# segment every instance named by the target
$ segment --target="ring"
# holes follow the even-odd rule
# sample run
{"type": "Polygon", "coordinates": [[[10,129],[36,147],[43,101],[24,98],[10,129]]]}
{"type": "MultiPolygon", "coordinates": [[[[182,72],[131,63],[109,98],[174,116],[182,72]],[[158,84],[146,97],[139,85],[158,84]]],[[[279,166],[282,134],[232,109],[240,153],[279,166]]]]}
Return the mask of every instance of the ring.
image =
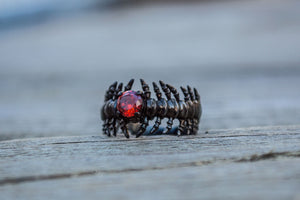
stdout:
{"type": "Polygon", "coordinates": [[[129,131],[130,132],[138,137],[142,135],[161,134],[165,134],[188,135],[197,133],[202,113],[202,109],[200,99],[200,95],[195,87],[192,92],[191,86],[187,86],[187,88],[181,87],[184,96],[184,100],[180,100],[179,94],[174,87],[161,81],[159,81],[161,87],[166,97],[166,99],[162,97],[162,94],[157,84],[153,81],[153,88],[156,95],[157,99],[151,98],[151,92],[148,84],[142,79],[140,79],[143,91],[133,91],[131,89],[135,79],[131,79],[122,92],[123,85],[122,83],[118,84],[117,82],[113,83],[106,92],[104,103],[101,110],[101,118],[103,121],[103,133],[109,136],[114,135],[115,137],[120,127],[126,138],[130,137],[129,131]],[[164,118],[168,118],[166,129],[158,128],[164,118]],[[176,118],[179,122],[179,126],[172,129],[173,122],[176,118]],[[154,119],[156,118],[154,125],[149,128],[149,121],[154,119]]]}

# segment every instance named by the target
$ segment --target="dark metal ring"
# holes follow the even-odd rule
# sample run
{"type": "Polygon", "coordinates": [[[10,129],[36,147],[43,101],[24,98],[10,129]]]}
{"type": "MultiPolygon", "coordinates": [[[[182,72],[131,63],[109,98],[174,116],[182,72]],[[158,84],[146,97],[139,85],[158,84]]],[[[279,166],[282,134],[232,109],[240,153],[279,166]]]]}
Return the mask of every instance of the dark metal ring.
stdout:
{"type": "Polygon", "coordinates": [[[155,82],[153,82],[154,91],[157,97],[157,100],[152,98],[149,86],[143,79],[140,79],[143,91],[135,91],[131,90],[134,80],[135,79],[131,79],[122,92],[123,84],[113,83],[106,92],[105,98],[105,102],[101,110],[101,118],[103,121],[103,131],[107,136],[116,135],[119,127],[127,138],[129,138],[129,130],[138,137],[142,135],[161,134],[165,134],[188,135],[197,133],[200,120],[202,114],[202,110],[199,93],[194,87],[193,92],[190,86],[186,86],[188,88],[180,87],[184,95],[184,100],[180,100],[179,94],[174,87],[159,80],[162,89],[167,99],[163,98],[159,88],[155,82]],[[166,130],[159,127],[163,118],[168,118],[166,130]],[[179,126],[172,129],[173,121],[175,119],[179,120],[179,126]],[[155,124],[151,127],[148,127],[149,123],[149,120],[153,120],[156,116],[155,124]],[[134,128],[134,123],[140,123],[138,129],[134,128]],[[170,97],[173,93],[174,98],[170,97]]]}

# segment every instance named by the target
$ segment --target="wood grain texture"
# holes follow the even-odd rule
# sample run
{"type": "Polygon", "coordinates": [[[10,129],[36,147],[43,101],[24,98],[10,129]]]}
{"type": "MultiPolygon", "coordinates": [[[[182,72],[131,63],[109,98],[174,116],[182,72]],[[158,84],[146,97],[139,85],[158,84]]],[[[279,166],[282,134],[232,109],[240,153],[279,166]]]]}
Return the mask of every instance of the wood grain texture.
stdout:
{"type": "Polygon", "coordinates": [[[188,199],[209,198],[214,199],[226,197],[236,199],[270,198],[275,199],[299,199],[300,175],[300,126],[284,126],[280,127],[258,127],[243,129],[212,130],[208,133],[195,136],[182,137],[166,136],[151,136],[128,140],[120,135],[116,138],[108,138],[104,136],[91,136],[61,137],[13,140],[0,142],[0,195],[1,199],[93,199],[97,198],[112,199],[154,199],[188,199]]]}

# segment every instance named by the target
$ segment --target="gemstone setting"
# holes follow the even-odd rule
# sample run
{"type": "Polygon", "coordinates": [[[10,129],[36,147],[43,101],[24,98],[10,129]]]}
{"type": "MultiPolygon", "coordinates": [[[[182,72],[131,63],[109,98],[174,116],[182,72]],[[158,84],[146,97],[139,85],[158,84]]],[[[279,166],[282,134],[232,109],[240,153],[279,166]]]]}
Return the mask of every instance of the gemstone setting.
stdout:
{"type": "Polygon", "coordinates": [[[130,90],[122,93],[122,94],[118,99],[117,104],[117,108],[121,115],[127,118],[133,117],[134,115],[142,109],[143,101],[142,97],[135,92],[135,91],[130,90]]]}

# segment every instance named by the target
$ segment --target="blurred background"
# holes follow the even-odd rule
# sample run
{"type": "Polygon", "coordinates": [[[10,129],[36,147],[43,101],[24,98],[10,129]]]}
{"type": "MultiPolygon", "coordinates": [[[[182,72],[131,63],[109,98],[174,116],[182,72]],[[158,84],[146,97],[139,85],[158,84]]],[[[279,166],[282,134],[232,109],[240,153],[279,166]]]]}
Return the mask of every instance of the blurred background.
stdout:
{"type": "Polygon", "coordinates": [[[131,78],[136,78],[134,89],[140,89],[138,78],[144,78],[148,84],[161,79],[177,87],[188,84],[199,89],[203,106],[203,114],[200,127],[200,134],[207,130],[256,126],[299,124],[300,120],[300,0],[249,0],[237,1],[225,0],[211,1],[133,0],[67,0],[63,1],[53,0],[0,0],[0,140],[36,137],[79,135],[102,135],[99,110],[102,105],[105,91],[110,84],[116,80],[126,82],[131,78]]]}

